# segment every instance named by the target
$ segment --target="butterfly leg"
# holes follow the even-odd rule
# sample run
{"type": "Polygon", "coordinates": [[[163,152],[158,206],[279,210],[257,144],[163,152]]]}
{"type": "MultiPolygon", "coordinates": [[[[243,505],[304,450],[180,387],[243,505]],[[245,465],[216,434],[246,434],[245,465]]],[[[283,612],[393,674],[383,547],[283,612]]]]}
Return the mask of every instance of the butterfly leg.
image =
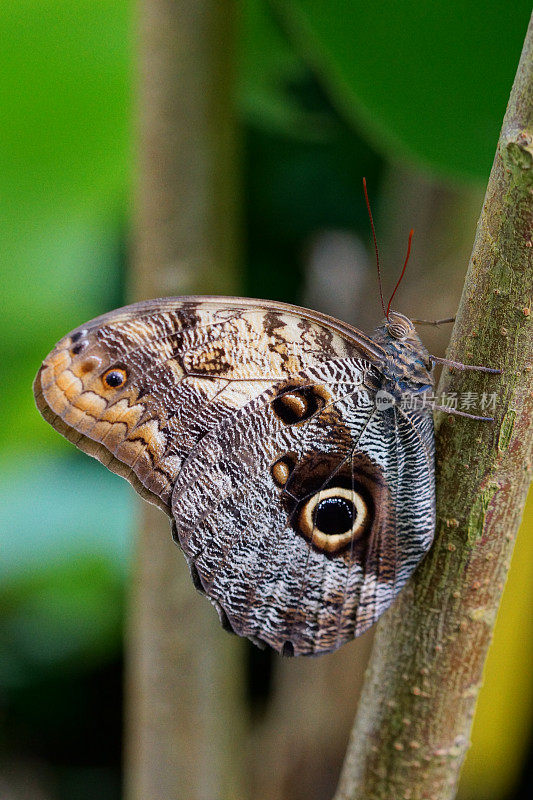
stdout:
{"type": "Polygon", "coordinates": [[[462,371],[467,370],[478,371],[493,374],[501,374],[503,370],[488,367],[473,365],[469,365],[443,358],[441,358],[430,355],[431,362],[454,368],[462,371]]]}
{"type": "Polygon", "coordinates": [[[464,412],[451,407],[437,405],[433,405],[433,410],[437,410],[446,413],[464,417],[475,420],[482,421],[493,422],[495,418],[475,415],[464,412]]]}
{"type": "Polygon", "coordinates": [[[411,320],[414,324],[423,325],[437,326],[443,324],[454,323],[456,318],[454,316],[449,318],[445,318],[438,320],[429,320],[413,319],[411,320]]]}

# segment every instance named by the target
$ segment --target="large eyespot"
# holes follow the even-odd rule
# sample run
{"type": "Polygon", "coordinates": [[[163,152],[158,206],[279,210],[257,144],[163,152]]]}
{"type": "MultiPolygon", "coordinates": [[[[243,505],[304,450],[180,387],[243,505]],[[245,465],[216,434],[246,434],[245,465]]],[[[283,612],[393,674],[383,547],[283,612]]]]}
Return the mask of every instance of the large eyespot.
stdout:
{"type": "Polygon", "coordinates": [[[122,368],[112,368],[107,370],[102,377],[102,379],[105,385],[110,388],[121,388],[125,384],[127,379],[127,375],[126,371],[122,368]]]}
{"type": "Polygon", "coordinates": [[[291,425],[296,423],[300,423],[310,418],[326,404],[327,396],[324,390],[319,386],[310,386],[300,387],[296,386],[293,388],[285,388],[282,393],[272,401],[272,409],[281,421],[287,425],[291,425]]]}
{"type": "Polygon", "coordinates": [[[354,540],[360,538],[367,528],[370,516],[367,500],[358,491],[340,486],[333,486],[317,492],[302,505],[298,517],[298,527],[300,531],[316,548],[329,553],[335,553],[344,548],[354,540]]]}

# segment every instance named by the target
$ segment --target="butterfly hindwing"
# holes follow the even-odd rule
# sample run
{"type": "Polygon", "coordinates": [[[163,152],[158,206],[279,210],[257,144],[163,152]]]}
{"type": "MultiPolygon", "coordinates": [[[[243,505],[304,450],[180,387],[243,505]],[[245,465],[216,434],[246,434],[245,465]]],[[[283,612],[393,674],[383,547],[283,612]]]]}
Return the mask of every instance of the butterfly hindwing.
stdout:
{"type": "Polygon", "coordinates": [[[216,430],[187,459],[174,489],[173,508],[179,542],[197,569],[204,591],[223,608],[234,631],[283,651],[288,645],[296,655],[331,651],[371,626],[392,601],[431,542],[434,521],[431,489],[432,452],[413,445],[411,425],[393,410],[377,411],[372,393],[362,385],[358,392],[330,384],[331,402],[305,422],[279,426],[270,393],[244,410],[222,429],[216,430]],[[317,497],[327,500],[356,490],[368,507],[369,520],[359,535],[332,551],[316,526],[305,529],[305,505],[317,497]],[[421,492],[426,482],[425,500],[399,515],[396,510],[421,492]],[[407,476],[412,472],[420,477],[420,484],[412,486],[407,476]],[[278,474],[276,467],[281,463],[285,469],[278,474]],[[260,441],[253,432],[263,431],[260,441]]]}

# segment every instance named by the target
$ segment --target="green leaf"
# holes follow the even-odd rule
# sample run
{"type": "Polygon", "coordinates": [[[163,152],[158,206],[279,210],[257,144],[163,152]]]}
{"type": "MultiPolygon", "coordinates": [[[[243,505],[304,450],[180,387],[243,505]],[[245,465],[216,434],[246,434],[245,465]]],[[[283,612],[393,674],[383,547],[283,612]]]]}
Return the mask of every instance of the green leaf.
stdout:
{"type": "Polygon", "coordinates": [[[78,324],[117,304],[120,258],[117,245],[121,222],[126,216],[130,160],[131,0],[45,0],[21,0],[0,5],[0,116],[0,218],[2,310],[0,321],[0,352],[5,386],[0,437],[2,448],[34,449],[46,441],[52,448],[59,437],[51,437],[34,409],[30,384],[41,361],[59,337],[78,324]]]}
{"type": "Polygon", "coordinates": [[[328,135],[330,122],[326,114],[308,109],[294,90],[308,79],[309,70],[289,41],[265,0],[241,0],[239,20],[240,24],[237,45],[237,96],[241,113],[249,123],[263,129],[293,138],[308,140],[319,140],[328,135]]]}
{"type": "Polygon", "coordinates": [[[394,0],[370,3],[362,0],[272,0],[304,58],[314,67],[335,103],[389,160],[410,160],[443,175],[480,179],[486,178],[491,166],[500,127],[519,57],[531,10],[530,0],[491,0],[432,0],[394,0]]]}

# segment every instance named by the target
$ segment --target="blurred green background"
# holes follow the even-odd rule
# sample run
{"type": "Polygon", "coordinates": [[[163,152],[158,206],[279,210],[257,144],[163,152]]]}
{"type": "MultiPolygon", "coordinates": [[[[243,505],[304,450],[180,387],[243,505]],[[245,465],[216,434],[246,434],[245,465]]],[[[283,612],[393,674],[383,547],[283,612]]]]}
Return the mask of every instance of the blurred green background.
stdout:
{"type": "MultiPolygon", "coordinates": [[[[133,490],[122,480],[75,450],[42,421],[34,407],[30,385],[42,358],[68,329],[127,301],[127,273],[134,166],[135,50],[136,4],[127,0],[21,0],[0,5],[0,222],[2,293],[0,324],[3,372],[0,493],[2,556],[0,563],[0,796],[83,800],[96,795],[103,800],[120,797],[123,614],[135,522],[133,490]],[[22,775],[32,789],[17,795],[22,775]]],[[[474,204],[472,220],[477,215],[529,16],[531,3],[520,0],[373,3],[313,0],[239,0],[236,106],[242,128],[243,245],[242,294],[308,303],[321,289],[315,273],[324,246],[330,258],[340,233],[350,253],[368,245],[370,238],[360,179],[366,174],[386,245],[393,246],[393,214],[417,200],[417,185],[448,198],[446,241],[473,236],[473,227],[458,232],[463,205],[474,204]],[[408,194],[403,199],[390,175],[407,176],[408,194]]],[[[531,681],[532,531],[529,511],[529,538],[523,528],[496,636],[462,787],[464,798],[530,798],[531,681]]],[[[366,300],[376,325],[380,315],[371,260],[366,300]]],[[[395,251],[389,283],[402,257],[409,221],[402,230],[402,251],[395,251]]],[[[426,264],[405,280],[423,283],[426,264]]],[[[415,309],[418,317],[440,316],[428,307],[415,309]]],[[[443,297],[451,315],[458,296],[443,297]]],[[[457,263],[458,287],[467,262],[457,263]]]]}

